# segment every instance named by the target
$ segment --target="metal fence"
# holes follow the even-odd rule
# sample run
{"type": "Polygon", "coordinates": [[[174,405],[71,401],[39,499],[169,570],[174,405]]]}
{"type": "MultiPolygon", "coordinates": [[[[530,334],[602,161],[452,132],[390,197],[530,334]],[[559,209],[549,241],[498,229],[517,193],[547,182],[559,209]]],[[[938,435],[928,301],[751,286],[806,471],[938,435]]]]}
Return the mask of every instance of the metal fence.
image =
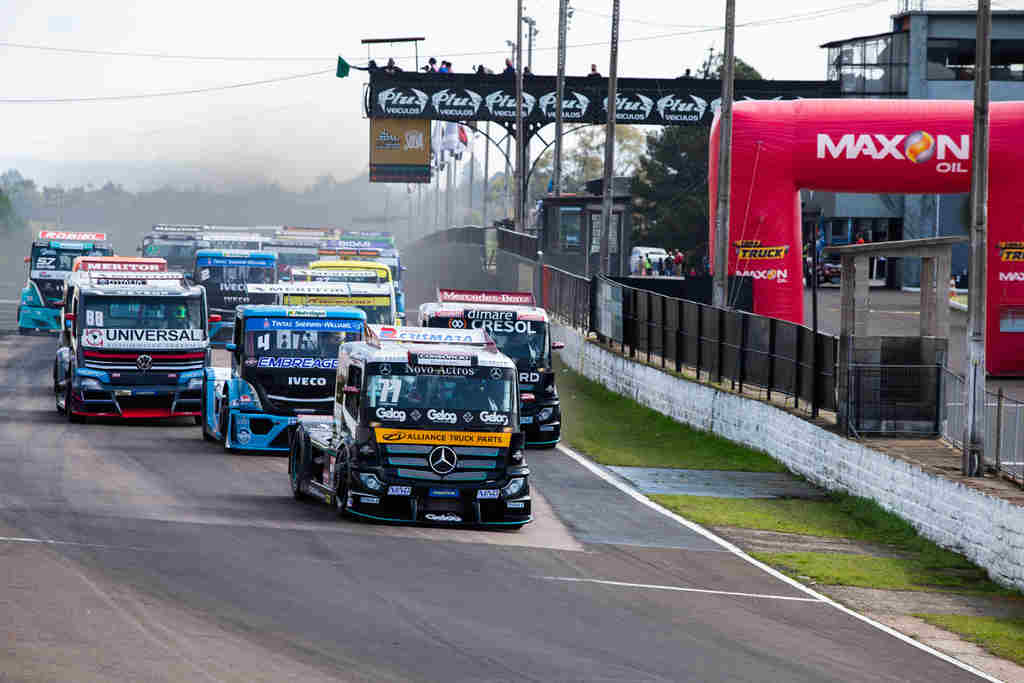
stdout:
{"type": "Polygon", "coordinates": [[[498,238],[498,249],[515,254],[527,259],[535,260],[537,256],[539,241],[535,235],[524,233],[502,228],[496,230],[498,238]]]}
{"type": "Polygon", "coordinates": [[[945,369],[940,365],[855,364],[850,366],[845,399],[849,432],[853,435],[895,435],[934,436],[941,432],[942,411],[945,369]]]}
{"type": "MultiPolygon", "coordinates": [[[[1024,401],[1006,396],[1001,388],[996,392],[986,392],[985,437],[986,466],[1024,487],[1024,401]]],[[[942,438],[962,449],[967,419],[967,410],[964,400],[965,379],[949,370],[944,370],[944,384],[943,417],[941,425],[942,438]]]]}
{"type": "Polygon", "coordinates": [[[681,372],[686,368],[709,380],[717,382],[730,381],[734,390],[760,389],[769,401],[775,393],[791,398],[795,406],[816,414],[817,409],[836,411],[836,364],[838,356],[838,338],[789,322],[734,310],[728,310],[622,285],[606,278],[590,280],[545,264],[543,276],[543,303],[553,316],[584,332],[596,332],[631,358],[640,356],[648,363],[681,372]],[[610,301],[621,310],[607,310],[610,301]]]}
{"type": "Polygon", "coordinates": [[[587,332],[591,330],[591,309],[592,281],[586,278],[552,266],[544,265],[543,270],[541,288],[542,305],[553,317],[574,328],[587,332]]]}

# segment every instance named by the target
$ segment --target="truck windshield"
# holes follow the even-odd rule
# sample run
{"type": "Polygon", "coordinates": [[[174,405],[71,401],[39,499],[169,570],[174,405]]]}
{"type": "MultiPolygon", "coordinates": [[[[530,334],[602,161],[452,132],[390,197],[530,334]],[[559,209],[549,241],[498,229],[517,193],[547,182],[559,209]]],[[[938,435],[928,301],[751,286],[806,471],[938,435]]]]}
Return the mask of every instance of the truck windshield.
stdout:
{"type": "Polygon", "coordinates": [[[143,243],[143,257],[161,257],[167,260],[169,268],[173,270],[183,269],[188,270],[191,266],[196,248],[195,242],[183,241],[169,241],[158,239],[146,238],[143,243]]]}
{"type": "MultiPolygon", "coordinates": [[[[112,254],[112,249],[94,249],[90,250],[74,249],[62,249],[40,246],[33,246],[30,260],[32,271],[71,271],[74,259],[79,256],[108,256],[112,254]]],[[[32,277],[39,277],[38,273],[32,277]]]]}
{"type": "MultiPolygon", "coordinates": [[[[510,415],[514,409],[514,383],[508,373],[502,372],[500,379],[492,379],[484,368],[459,368],[478,372],[479,376],[412,375],[406,374],[374,375],[370,377],[367,392],[371,409],[388,408],[406,412],[406,421],[420,421],[419,414],[427,422],[438,422],[451,424],[481,422],[498,425],[510,423],[508,418],[504,422],[499,419],[485,417],[481,418],[480,412],[510,415]],[[435,418],[428,417],[428,412],[434,414],[435,418]],[[464,417],[468,412],[470,419],[464,417]]],[[[405,366],[391,364],[396,368],[405,366]]]]}
{"type": "Polygon", "coordinates": [[[202,300],[197,296],[188,297],[126,296],[86,296],[84,307],[84,328],[159,329],[203,329],[205,338],[205,321],[202,314],[202,300]]]}
{"type": "Polygon", "coordinates": [[[541,322],[531,321],[516,321],[497,324],[487,330],[501,351],[517,363],[526,362],[534,366],[541,365],[546,365],[547,347],[547,325],[541,322]],[[520,326],[519,331],[507,329],[496,329],[499,325],[520,326]]]}
{"type": "Polygon", "coordinates": [[[347,341],[361,340],[362,321],[354,319],[333,319],[321,320],[274,318],[247,318],[244,347],[247,365],[262,368],[336,368],[339,345],[347,341]],[[256,359],[256,363],[249,363],[248,359],[256,359]]]}

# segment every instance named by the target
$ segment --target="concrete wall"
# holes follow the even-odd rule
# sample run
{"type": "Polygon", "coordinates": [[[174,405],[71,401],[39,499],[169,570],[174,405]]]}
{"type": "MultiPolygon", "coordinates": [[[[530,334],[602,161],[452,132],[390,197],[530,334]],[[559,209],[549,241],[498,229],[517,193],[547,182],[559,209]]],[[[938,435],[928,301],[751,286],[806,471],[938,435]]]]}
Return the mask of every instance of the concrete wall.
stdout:
{"type": "Polygon", "coordinates": [[[910,522],[922,535],[944,547],[960,552],[986,570],[995,582],[1024,589],[1024,509],[937,476],[825,430],[773,406],[674,377],[656,369],[630,361],[583,340],[578,332],[555,324],[552,337],[567,344],[560,354],[564,363],[615,392],[631,398],[678,421],[768,453],[797,473],[825,488],[876,500],[880,505],[910,522]]]}

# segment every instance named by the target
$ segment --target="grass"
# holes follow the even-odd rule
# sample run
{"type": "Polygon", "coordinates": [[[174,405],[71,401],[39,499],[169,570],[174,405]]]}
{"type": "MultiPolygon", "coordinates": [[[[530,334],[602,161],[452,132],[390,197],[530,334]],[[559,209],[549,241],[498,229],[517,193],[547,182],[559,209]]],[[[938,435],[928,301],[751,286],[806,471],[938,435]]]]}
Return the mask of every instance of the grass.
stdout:
{"type": "Polygon", "coordinates": [[[988,579],[984,571],[951,552],[947,562],[933,556],[923,554],[897,558],[831,553],[796,552],[792,553],[753,553],[755,557],[795,577],[806,576],[821,584],[864,587],[878,589],[909,591],[931,591],[1011,595],[1016,592],[1001,587],[988,579]]]}
{"type": "Polygon", "coordinates": [[[823,500],[783,499],[742,499],[673,495],[655,495],[650,497],[672,511],[701,524],[715,526],[730,526],[823,537],[848,539],[881,545],[906,556],[893,558],[831,553],[766,553],[757,555],[760,559],[795,576],[808,576],[819,583],[897,590],[938,590],[1013,594],[990,581],[983,571],[958,554],[941,548],[918,535],[910,524],[868,499],[836,493],[823,500]]]}
{"type": "Polygon", "coordinates": [[[981,646],[992,654],[1024,665],[1024,619],[1017,619],[930,614],[917,614],[916,616],[931,624],[958,634],[964,638],[981,646]]]}
{"type": "Polygon", "coordinates": [[[653,495],[653,499],[673,511],[701,524],[717,526],[721,525],[824,537],[843,538],[886,545],[902,551],[924,553],[940,551],[951,556],[960,557],[941,549],[920,536],[908,522],[885,510],[874,501],[841,493],[834,493],[821,500],[791,499],[753,499],[719,498],[681,495],[653,495]]]}
{"type": "Polygon", "coordinates": [[[636,402],[606,389],[602,386],[563,366],[557,379],[562,411],[562,434],[570,445],[605,465],[769,472],[785,472],[786,468],[769,456],[711,434],[690,428],[636,402]]]}
{"type": "Polygon", "coordinates": [[[968,303],[968,295],[964,294],[957,294],[952,297],[952,300],[955,302],[966,306],[968,303]]]}

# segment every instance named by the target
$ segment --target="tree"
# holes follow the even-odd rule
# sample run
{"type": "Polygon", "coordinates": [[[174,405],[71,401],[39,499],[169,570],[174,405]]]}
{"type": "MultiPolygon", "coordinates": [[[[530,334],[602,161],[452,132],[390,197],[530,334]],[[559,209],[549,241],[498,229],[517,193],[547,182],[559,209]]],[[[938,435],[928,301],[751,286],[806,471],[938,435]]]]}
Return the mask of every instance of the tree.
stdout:
{"type": "MultiPolygon", "coordinates": [[[[572,190],[582,187],[585,182],[603,177],[604,163],[605,126],[594,125],[584,128],[575,134],[573,145],[566,150],[563,167],[568,182],[567,189],[572,190]]],[[[644,134],[638,126],[616,125],[615,165],[613,176],[629,176],[636,172],[638,159],[643,155],[645,143],[644,134]]]]}
{"type": "MultiPolygon", "coordinates": [[[[710,128],[695,126],[669,126],[646,136],[646,152],[638,159],[638,171],[633,184],[635,207],[639,219],[635,223],[633,238],[635,243],[698,251],[706,242],[709,217],[708,166],[710,128]]],[[[712,50],[696,74],[703,78],[717,78],[722,69],[722,55],[712,50]]],[[[736,78],[761,79],[760,74],[748,64],[736,57],[736,78]]]]}

